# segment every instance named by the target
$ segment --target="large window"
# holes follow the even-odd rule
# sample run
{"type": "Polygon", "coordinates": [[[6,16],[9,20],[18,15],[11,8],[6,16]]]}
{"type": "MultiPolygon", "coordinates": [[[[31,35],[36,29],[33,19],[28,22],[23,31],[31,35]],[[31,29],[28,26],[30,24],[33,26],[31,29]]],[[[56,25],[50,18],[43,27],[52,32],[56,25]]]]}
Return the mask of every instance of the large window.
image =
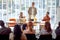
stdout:
{"type": "Polygon", "coordinates": [[[9,20],[9,18],[14,18],[19,19],[19,15],[21,11],[23,12],[26,17],[27,21],[28,19],[28,9],[31,5],[32,2],[35,2],[35,6],[37,9],[37,16],[36,14],[37,21],[41,21],[45,15],[48,10],[50,12],[51,22],[53,24],[55,24],[56,18],[56,8],[58,3],[56,2],[59,0],[0,0],[0,19],[4,20],[5,22],[9,20]]]}

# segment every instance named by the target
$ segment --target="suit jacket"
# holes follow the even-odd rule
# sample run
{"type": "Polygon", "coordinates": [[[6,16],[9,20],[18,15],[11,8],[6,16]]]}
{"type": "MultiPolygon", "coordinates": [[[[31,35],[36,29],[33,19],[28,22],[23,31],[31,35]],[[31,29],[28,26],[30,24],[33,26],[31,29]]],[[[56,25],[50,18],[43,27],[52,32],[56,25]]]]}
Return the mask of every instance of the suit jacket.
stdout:
{"type": "MultiPolygon", "coordinates": [[[[28,11],[28,14],[31,15],[32,15],[32,7],[30,7],[28,11]]],[[[34,16],[36,16],[37,12],[37,10],[34,6],[34,16]]]]}

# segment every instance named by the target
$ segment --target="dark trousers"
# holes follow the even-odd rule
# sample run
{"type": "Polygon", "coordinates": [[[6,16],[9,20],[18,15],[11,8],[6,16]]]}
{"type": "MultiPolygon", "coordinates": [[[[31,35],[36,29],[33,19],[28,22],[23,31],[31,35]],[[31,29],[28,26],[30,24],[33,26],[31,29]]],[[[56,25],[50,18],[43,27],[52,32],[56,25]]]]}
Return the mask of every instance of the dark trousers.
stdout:
{"type": "Polygon", "coordinates": [[[9,35],[0,35],[0,40],[9,40],[9,35]]]}
{"type": "Polygon", "coordinates": [[[52,35],[41,35],[39,39],[40,40],[52,40],[52,35]]]}
{"type": "Polygon", "coordinates": [[[27,40],[37,40],[35,34],[26,34],[27,40]]]}
{"type": "Polygon", "coordinates": [[[56,40],[60,40],[60,36],[59,34],[56,38],[56,40]]]}
{"type": "Polygon", "coordinates": [[[20,40],[20,36],[16,36],[15,35],[14,40],[20,40]]]}

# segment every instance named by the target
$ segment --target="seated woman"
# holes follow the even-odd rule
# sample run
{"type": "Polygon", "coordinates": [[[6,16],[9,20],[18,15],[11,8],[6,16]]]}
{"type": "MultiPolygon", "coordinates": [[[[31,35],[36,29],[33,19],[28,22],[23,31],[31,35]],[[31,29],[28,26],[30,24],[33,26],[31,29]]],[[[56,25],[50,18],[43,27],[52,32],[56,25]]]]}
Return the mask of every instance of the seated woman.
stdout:
{"type": "Polygon", "coordinates": [[[45,17],[44,17],[42,21],[49,22],[50,22],[49,12],[48,11],[45,17]]]}
{"type": "Polygon", "coordinates": [[[19,15],[20,23],[24,24],[26,21],[25,16],[23,16],[23,12],[20,12],[20,17],[19,15]]]}
{"type": "Polygon", "coordinates": [[[56,40],[60,40],[60,23],[59,21],[57,29],[55,30],[56,34],[57,35],[56,40]]]}
{"type": "Polygon", "coordinates": [[[46,22],[45,25],[45,27],[40,30],[40,34],[41,32],[39,40],[52,40],[52,37],[51,32],[52,32],[50,23],[48,22],[46,22]]]}
{"type": "Polygon", "coordinates": [[[26,30],[25,29],[23,33],[26,35],[27,39],[28,40],[36,40],[35,34],[35,30],[33,30],[33,23],[32,22],[28,22],[26,30]]]}
{"type": "Polygon", "coordinates": [[[26,38],[22,32],[21,29],[20,25],[16,24],[14,28],[14,40],[26,40],[26,38]]]}

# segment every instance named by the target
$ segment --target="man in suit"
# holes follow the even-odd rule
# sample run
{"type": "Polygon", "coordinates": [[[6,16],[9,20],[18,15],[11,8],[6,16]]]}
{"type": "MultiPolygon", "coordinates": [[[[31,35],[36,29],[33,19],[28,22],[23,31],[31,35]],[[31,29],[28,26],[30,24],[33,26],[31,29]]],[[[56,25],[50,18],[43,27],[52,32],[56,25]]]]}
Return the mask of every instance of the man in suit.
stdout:
{"type": "Polygon", "coordinates": [[[35,4],[36,3],[32,2],[32,7],[29,7],[28,12],[29,16],[29,20],[31,19],[35,19],[33,18],[35,17],[37,13],[37,9],[33,6],[35,6],[35,4]]]}

